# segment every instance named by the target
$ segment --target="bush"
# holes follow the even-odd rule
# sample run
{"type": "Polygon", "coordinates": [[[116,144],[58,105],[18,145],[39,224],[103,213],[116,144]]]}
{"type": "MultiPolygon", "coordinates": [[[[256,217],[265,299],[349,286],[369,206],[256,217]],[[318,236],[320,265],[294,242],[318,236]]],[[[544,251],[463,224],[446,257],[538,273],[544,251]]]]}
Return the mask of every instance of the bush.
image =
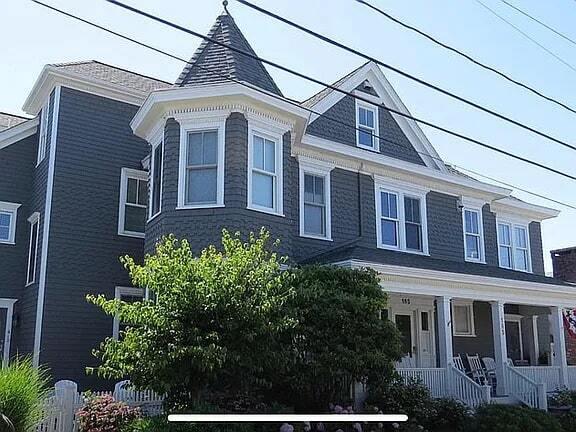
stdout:
{"type": "Polygon", "coordinates": [[[120,428],[129,424],[136,419],[140,417],[140,410],[137,408],[132,408],[123,402],[117,401],[110,395],[90,397],[84,407],[79,410],[77,414],[80,426],[80,432],[95,432],[118,431],[120,428]]]}
{"type": "Polygon", "coordinates": [[[445,398],[443,399],[437,399],[433,401],[433,415],[427,419],[421,419],[422,422],[427,429],[431,431],[462,431],[466,430],[470,423],[472,417],[470,409],[462,403],[454,399],[445,398]]]}
{"type": "Polygon", "coordinates": [[[494,431],[505,432],[562,432],[563,428],[555,417],[543,411],[519,406],[505,405],[486,405],[478,408],[470,430],[474,432],[490,432],[494,431]]]}
{"type": "Polygon", "coordinates": [[[561,390],[556,393],[550,398],[550,405],[559,407],[562,406],[567,406],[576,407],[576,391],[570,390],[561,390]]]}
{"type": "Polygon", "coordinates": [[[15,359],[11,364],[4,368],[0,367],[0,413],[9,420],[0,420],[5,426],[6,430],[10,430],[9,422],[17,432],[30,432],[35,431],[37,424],[42,420],[44,401],[48,394],[48,374],[44,368],[34,368],[29,358],[25,359],[15,359]]]}

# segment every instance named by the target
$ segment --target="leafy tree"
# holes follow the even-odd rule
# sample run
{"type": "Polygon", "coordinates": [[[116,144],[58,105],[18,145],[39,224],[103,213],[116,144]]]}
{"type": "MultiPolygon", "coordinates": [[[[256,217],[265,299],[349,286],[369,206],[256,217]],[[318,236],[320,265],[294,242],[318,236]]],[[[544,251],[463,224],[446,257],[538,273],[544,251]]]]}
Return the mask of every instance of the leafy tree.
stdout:
{"type": "Polygon", "coordinates": [[[95,352],[102,364],[94,371],[103,377],[116,379],[128,377],[137,388],[148,388],[167,395],[168,406],[188,406],[206,389],[223,388],[234,392],[269,384],[266,379],[282,360],[279,334],[293,327],[296,322],[287,312],[286,303],[294,297],[291,272],[281,271],[281,260],[269,249],[269,234],[263,229],[258,236],[251,234],[245,243],[238,234],[233,235],[223,231],[222,251],[213,246],[204,249],[199,257],[194,257],[187,240],[178,241],[171,235],[157,245],[155,254],[146,256],[144,265],[138,265],[129,256],[122,259],[135,286],[149,289],[151,300],[128,303],[115,299],[110,301],[102,296],[89,296],[88,300],[129,325],[118,340],[107,338],[95,352]]]}

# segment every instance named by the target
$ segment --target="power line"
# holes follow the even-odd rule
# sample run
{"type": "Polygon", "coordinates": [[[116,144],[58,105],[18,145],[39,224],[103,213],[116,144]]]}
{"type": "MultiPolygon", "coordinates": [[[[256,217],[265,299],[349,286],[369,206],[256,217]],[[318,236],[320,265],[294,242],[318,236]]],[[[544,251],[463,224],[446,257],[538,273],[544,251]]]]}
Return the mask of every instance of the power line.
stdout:
{"type": "Polygon", "coordinates": [[[499,0],[503,3],[509,7],[515,10],[521,14],[527,17],[531,20],[535,22],[557,35],[576,46],[576,41],[564,34],[554,29],[554,28],[540,20],[534,17],[506,0],[499,0]]]}
{"type": "MultiPolygon", "coordinates": [[[[235,0],[238,2],[252,9],[286,24],[303,32],[313,36],[325,42],[377,64],[401,75],[426,87],[434,90],[451,98],[519,127],[571,149],[576,151],[576,146],[570,144],[564,141],[509,117],[491,109],[435,85],[398,68],[390,65],[382,61],[321,34],[261,7],[253,4],[246,0],[235,0]]],[[[115,0],[106,0],[112,3],[120,3],[115,0]]]]}
{"type": "MultiPolygon", "coordinates": [[[[296,71],[287,67],[261,57],[192,30],[141,10],[116,0],[105,0],[110,3],[155,21],[202,39],[240,54],[254,59],[295,76],[325,87],[369,104],[375,105],[374,101],[365,97],[349,92],[330,84],[296,71]]],[[[561,171],[547,166],[543,164],[507,151],[460,133],[435,124],[429,121],[418,118],[410,114],[388,107],[382,103],[376,105],[390,112],[409,119],[445,133],[476,144],[483,147],[519,160],[576,181],[576,176],[561,171]]]]}
{"type": "Polygon", "coordinates": [[[487,10],[496,17],[514,29],[526,38],[539,47],[547,53],[568,67],[573,71],[576,72],[576,68],[571,64],[566,61],[546,47],[540,43],[518,27],[499,14],[480,0],[473,0],[487,10]]]}
{"type": "MultiPolygon", "coordinates": [[[[187,60],[183,58],[135,39],[124,34],[109,29],[105,27],[55,7],[41,2],[37,0],[31,0],[35,3],[71,18],[141,46],[163,55],[187,64],[187,60]]],[[[210,70],[210,72],[230,81],[280,100],[301,108],[311,113],[319,116],[352,129],[359,130],[357,126],[330,117],[325,114],[303,106],[296,101],[271,93],[269,93],[257,87],[245,82],[237,80],[229,76],[210,70]]],[[[453,167],[484,177],[496,182],[522,191],[555,203],[571,208],[576,208],[576,207],[529,191],[521,188],[483,175],[471,170],[452,164],[453,167]]],[[[437,157],[415,150],[419,154],[427,156],[444,164],[443,160],[437,157]]],[[[397,143],[375,135],[375,137],[392,145],[401,146],[397,143]]],[[[196,66],[202,69],[208,71],[208,69],[201,65],[196,66]]]]}
{"type": "Polygon", "coordinates": [[[371,4],[365,0],[355,0],[359,3],[362,4],[397,24],[416,33],[437,45],[462,57],[472,63],[484,69],[494,73],[502,78],[534,94],[567,110],[576,114],[576,110],[568,105],[550,96],[548,96],[527,84],[513,78],[501,71],[474,58],[470,55],[462,51],[439,40],[414,26],[410,25],[395,17],[383,10],[371,4]]]}

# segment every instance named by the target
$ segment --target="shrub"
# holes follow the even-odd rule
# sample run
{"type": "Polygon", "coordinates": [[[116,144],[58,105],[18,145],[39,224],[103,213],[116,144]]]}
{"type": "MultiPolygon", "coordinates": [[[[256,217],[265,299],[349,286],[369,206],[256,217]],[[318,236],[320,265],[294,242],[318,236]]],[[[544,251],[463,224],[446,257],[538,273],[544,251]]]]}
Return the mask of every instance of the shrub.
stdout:
{"type": "Polygon", "coordinates": [[[490,432],[494,431],[505,432],[562,432],[563,430],[558,420],[553,416],[543,411],[519,406],[505,405],[497,405],[495,404],[482,406],[477,410],[470,430],[474,432],[490,432]]]}
{"type": "Polygon", "coordinates": [[[79,428],[81,432],[97,432],[118,431],[120,428],[129,424],[136,419],[140,417],[140,410],[137,408],[132,408],[123,402],[117,401],[110,395],[98,396],[90,397],[84,407],[79,410],[77,414],[80,426],[79,428]]]}
{"type": "Polygon", "coordinates": [[[555,406],[567,406],[576,407],[576,391],[570,390],[561,390],[556,393],[550,398],[550,405],[555,406]]]}
{"type": "Polygon", "coordinates": [[[34,368],[29,358],[25,359],[15,359],[11,364],[4,368],[0,367],[0,413],[9,420],[0,420],[5,426],[6,430],[10,430],[10,422],[17,432],[30,432],[35,431],[37,425],[42,419],[44,401],[48,394],[48,374],[44,368],[34,368]]]}
{"type": "Polygon", "coordinates": [[[427,419],[421,419],[424,426],[431,431],[462,431],[466,430],[470,423],[472,416],[469,408],[462,403],[454,399],[444,398],[442,399],[435,399],[433,402],[433,415],[427,419]]]}

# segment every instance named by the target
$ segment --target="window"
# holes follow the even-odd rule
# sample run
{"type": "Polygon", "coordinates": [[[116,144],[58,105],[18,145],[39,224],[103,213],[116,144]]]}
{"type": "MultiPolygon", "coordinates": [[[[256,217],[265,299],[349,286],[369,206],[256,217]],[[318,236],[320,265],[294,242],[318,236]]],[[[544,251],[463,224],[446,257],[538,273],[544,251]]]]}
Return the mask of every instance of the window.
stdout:
{"type": "Polygon", "coordinates": [[[425,200],[426,192],[422,190],[402,189],[391,190],[387,186],[383,187],[377,186],[376,200],[377,226],[377,237],[378,247],[418,253],[428,253],[425,200]]]}
{"type": "Polygon", "coordinates": [[[15,238],[17,215],[17,211],[21,204],[0,201],[0,244],[9,244],[11,245],[15,244],[15,238]]]}
{"type": "Polygon", "coordinates": [[[453,300],[452,308],[453,332],[454,336],[475,336],[473,302],[454,302],[453,300]]]}
{"type": "Polygon", "coordinates": [[[300,175],[299,179],[300,187],[300,236],[309,237],[326,240],[331,240],[331,213],[330,176],[331,166],[300,160],[300,175]]]}
{"type": "Polygon", "coordinates": [[[160,212],[161,208],[162,179],[163,167],[163,142],[160,142],[157,146],[153,148],[151,164],[151,174],[150,213],[149,215],[151,219],[160,212]]]}
{"type": "Polygon", "coordinates": [[[281,136],[274,137],[270,135],[251,131],[249,151],[248,208],[278,214],[282,214],[283,210],[282,199],[282,148],[281,144],[282,140],[281,136]]]}
{"type": "Polygon", "coordinates": [[[510,223],[512,222],[498,221],[498,242],[499,262],[501,267],[527,272],[531,271],[531,266],[529,248],[528,230],[527,225],[510,223]]]}
{"type": "MultiPolygon", "coordinates": [[[[142,289],[138,288],[128,287],[115,287],[115,299],[123,301],[127,303],[133,303],[138,301],[142,301],[144,297],[144,293],[142,289]]],[[[117,340],[119,339],[120,333],[126,329],[127,325],[126,323],[121,322],[116,315],[113,322],[113,338],[117,340]]]]}
{"type": "Polygon", "coordinates": [[[424,331],[428,331],[430,330],[429,323],[429,313],[426,311],[421,311],[421,330],[424,331]]]}
{"type": "Polygon", "coordinates": [[[357,145],[361,147],[365,147],[378,150],[377,142],[378,130],[378,108],[367,104],[363,104],[357,101],[356,108],[357,145]]]}
{"type": "Polygon", "coordinates": [[[463,208],[463,215],[464,236],[465,256],[466,261],[483,262],[484,260],[483,245],[483,234],[481,210],[477,209],[463,208]]]}
{"type": "Polygon", "coordinates": [[[27,285],[33,284],[35,281],[36,268],[37,260],[37,255],[39,232],[39,222],[40,216],[38,212],[36,212],[28,219],[30,226],[29,246],[28,261],[26,284],[27,285]]]}
{"type": "Polygon", "coordinates": [[[37,166],[45,157],[46,153],[48,136],[50,133],[48,126],[49,118],[49,103],[47,102],[43,107],[41,111],[39,141],[37,157],[37,166]]]}
{"type": "Polygon", "coordinates": [[[118,233],[120,235],[136,237],[144,237],[144,233],[146,220],[147,188],[147,180],[148,172],[126,168],[122,168],[121,174],[120,191],[120,205],[119,210],[118,233]]]}

